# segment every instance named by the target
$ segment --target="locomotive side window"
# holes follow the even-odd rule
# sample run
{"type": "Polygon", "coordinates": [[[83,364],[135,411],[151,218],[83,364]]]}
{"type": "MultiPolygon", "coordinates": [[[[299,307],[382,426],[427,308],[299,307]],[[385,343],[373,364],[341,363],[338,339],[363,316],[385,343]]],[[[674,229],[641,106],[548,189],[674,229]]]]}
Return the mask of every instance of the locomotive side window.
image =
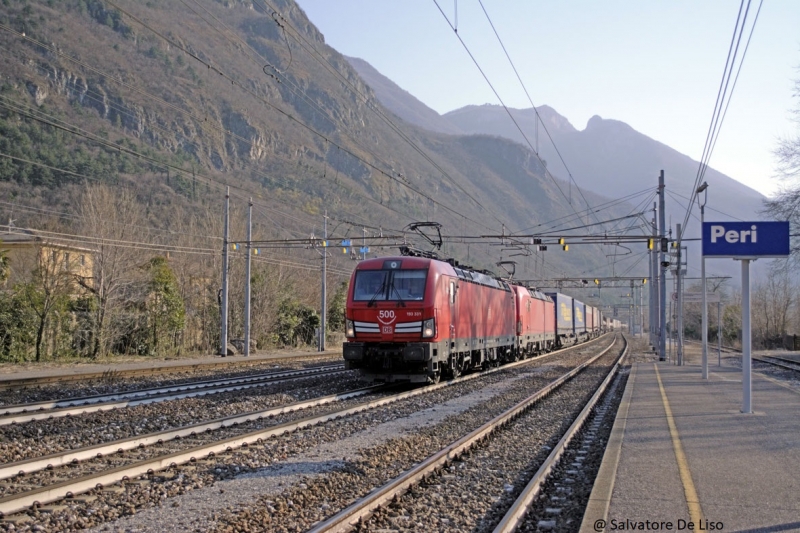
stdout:
{"type": "Polygon", "coordinates": [[[453,304],[455,303],[456,290],[456,286],[455,281],[450,281],[449,286],[449,295],[450,303],[453,304]]]}
{"type": "Polygon", "coordinates": [[[389,271],[377,270],[364,270],[356,272],[356,276],[353,297],[354,301],[382,301],[387,299],[386,297],[388,286],[386,282],[388,277],[389,271]]]}

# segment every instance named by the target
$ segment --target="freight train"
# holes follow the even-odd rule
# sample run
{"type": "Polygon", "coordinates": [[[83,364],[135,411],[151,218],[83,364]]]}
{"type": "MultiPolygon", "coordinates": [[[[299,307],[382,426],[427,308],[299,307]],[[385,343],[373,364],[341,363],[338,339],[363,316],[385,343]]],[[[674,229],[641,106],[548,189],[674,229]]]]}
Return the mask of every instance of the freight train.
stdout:
{"type": "Polygon", "coordinates": [[[343,355],[347,369],[359,369],[363,377],[371,381],[438,382],[442,377],[452,379],[467,371],[494,366],[532,356],[594,338],[605,332],[619,327],[619,322],[603,316],[600,310],[561,293],[544,293],[491,276],[487,272],[461,266],[454,260],[443,261],[430,254],[401,247],[402,256],[370,259],[358,264],[351,277],[346,307],[346,341],[343,346],[343,355]]]}

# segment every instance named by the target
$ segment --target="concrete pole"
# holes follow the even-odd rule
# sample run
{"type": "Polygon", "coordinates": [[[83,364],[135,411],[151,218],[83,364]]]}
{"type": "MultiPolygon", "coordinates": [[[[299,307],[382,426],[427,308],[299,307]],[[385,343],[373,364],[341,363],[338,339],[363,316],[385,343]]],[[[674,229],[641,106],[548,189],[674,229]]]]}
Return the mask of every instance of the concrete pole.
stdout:
{"type": "Polygon", "coordinates": [[[677,313],[678,317],[677,324],[677,357],[678,365],[681,366],[684,364],[683,355],[683,308],[682,281],[682,263],[681,224],[677,224],[677,295],[678,299],[677,306],[677,313]]]}
{"type": "MultiPolygon", "coordinates": [[[[666,294],[666,269],[662,265],[666,260],[664,248],[660,248],[659,273],[659,360],[663,362],[666,358],[666,309],[667,305],[666,294]]],[[[666,228],[665,205],[665,190],[664,171],[661,170],[658,183],[659,205],[658,211],[659,217],[659,226],[658,230],[659,238],[666,238],[667,233],[666,228]]]]}
{"type": "Polygon", "coordinates": [[[220,350],[220,356],[227,356],[228,332],[228,263],[229,259],[228,255],[229,233],[229,204],[230,198],[229,187],[226,188],[224,215],[223,259],[222,266],[222,280],[221,311],[220,350]]]}
{"type": "MultiPolygon", "coordinates": [[[[326,288],[327,266],[327,245],[323,245],[322,250],[321,297],[321,313],[320,336],[318,347],[319,352],[325,351],[326,331],[326,313],[327,305],[326,288]]],[[[327,221],[328,217],[326,210],[324,217],[324,223],[323,240],[327,242],[327,221]]]]}
{"type": "Polygon", "coordinates": [[[630,299],[628,307],[629,315],[629,332],[631,336],[635,336],[635,316],[634,305],[635,301],[634,292],[634,283],[632,280],[630,283],[630,299]]]}
{"type": "MultiPolygon", "coordinates": [[[[701,268],[702,312],[702,359],[701,357],[702,370],[701,375],[703,380],[708,380],[708,317],[706,289],[705,257],[701,255],[701,268]]],[[[701,206],[701,232],[703,227],[704,217],[704,213],[705,201],[701,206]]]]}
{"type": "Polygon", "coordinates": [[[639,319],[641,324],[640,329],[641,333],[641,337],[644,338],[644,313],[643,300],[644,286],[641,286],[639,290],[639,319]]]}
{"type": "Polygon", "coordinates": [[[658,282],[659,276],[658,255],[658,251],[660,244],[658,237],[658,231],[656,214],[657,210],[657,205],[654,201],[652,227],[652,237],[654,240],[654,247],[651,254],[651,263],[650,290],[649,294],[650,300],[650,325],[651,345],[655,349],[658,345],[658,334],[660,326],[658,314],[658,282]]]}
{"type": "MultiPolygon", "coordinates": [[[[673,343],[675,324],[675,308],[674,301],[670,298],[670,311],[669,315],[670,319],[669,338],[669,362],[672,363],[674,362],[673,353],[673,343]]],[[[673,287],[677,286],[673,278],[673,287]]]]}
{"type": "Polygon", "coordinates": [[[718,331],[717,335],[718,339],[718,366],[721,367],[721,338],[722,334],[721,325],[721,301],[717,301],[718,315],[718,331]]]}
{"type": "Polygon", "coordinates": [[[752,392],[751,377],[751,370],[752,362],[751,355],[750,286],[750,259],[742,259],[741,271],[742,273],[742,379],[743,395],[742,412],[748,414],[752,413],[752,405],[751,396],[752,392]]]}
{"type": "Polygon", "coordinates": [[[652,347],[654,342],[653,333],[653,326],[654,322],[653,315],[653,289],[652,285],[653,281],[653,263],[652,259],[655,253],[655,249],[650,250],[648,259],[649,264],[648,281],[652,284],[648,288],[648,342],[652,347]]]}
{"type": "Polygon", "coordinates": [[[252,257],[251,250],[252,246],[251,242],[252,238],[252,211],[253,207],[252,198],[250,198],[248,208],[246,256],[245,286],[244,319],[244,356],[250,356],[250,337],[251,315],[251,261],[252,257]]]}

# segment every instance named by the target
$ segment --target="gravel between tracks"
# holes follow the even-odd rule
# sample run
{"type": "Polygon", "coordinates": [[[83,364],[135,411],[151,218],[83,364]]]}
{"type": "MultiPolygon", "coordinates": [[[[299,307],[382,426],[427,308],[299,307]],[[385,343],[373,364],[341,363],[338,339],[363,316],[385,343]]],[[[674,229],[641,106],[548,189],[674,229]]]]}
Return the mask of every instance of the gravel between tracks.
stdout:
{"type": "MultiPolygon", "coordinates": [[[[179,467],[172,473],[156,473],[153,484],[133,484],[126,486],[123,494],[96,492],[94,501],[68,503],[65,508],[49,513],[32,511],[33,523],[19,523],[15,530],[32,530],[33,525],[48,531],[69,531],[96,526],[92,531],[180,531],[237,530],[239,511],[266,525],[263,530],[298,530],[323,517],[325,513],[348,503],[349,493],[356,491],[361,479],[384,479],[395,475],[411,462],[419,459],[419,450],[432,450],[464,432],[464,425],[476,427],[560,373],[580,356],[574,352],[538,362],[536,366],[511,369],[326,424],[269,440],[261,445],[223,455],[188,468],[179,467]],[[320,500],[318,507],[304,505],[304,500],[320,500]],[[277,529],[273,518],[286,526],[277,529]],[[403,433],[409,435],[389,442],[403,433]],[[336,479],[336,488],[329,484],[336,479]]],[[[0,528],[10,530],[9,524],[2,524],[0,528]]]]}
{"type": "Polygon", "coordinates": [[[61,383],[54,383],[2,391],[0,395],[0,406],[12,405],[101,394],[109,394],[154,387],[176,385],[190,383],[205,379],[223,379],[243,377],[275,371],[311,368],[341,362],[341,356],[331,355],[299,360],[284,359],[278,360],[269,360],[258,363],[254,363],[239,369],[233,368],[224,370],[211,368],[202,368],[192,371],[177,372],[146,376],[121,376],[110,373],[105,378],[61,383]]]}
{"type": "MultiPolygon", "coordinates": [[[[400,418],[369,427],[342,440],[327,443],[275,465],[217,483],[213,486],[189,493],[182,499],[180,516],[175,516],[174,509],[163,507],[121,520],[117,523],[96,529],[95,531],[139,531],[144,532],[177,531],[190,527],[195,531],[210,531],[215,525],[214,520],[233,510],[238,511],[256,502],[262,496],[270,497],[277,496],[291,486],[305,491],[314,478],[321,474],[348,471],[350,465],[359,460],[363,451],[383,445],[390,440],[414,431],[421,427],[439,424],[447,417],[459,414],[504,393],[509,382],[495,383],[467,395],[454,398],[442,404],[417,411],[406,417],[400,418]],[[196,511],[206,515],[189,519],[184,514],[188,511],[196,511]],[[218,510],[208,515],[210,502],[218,510]]],[[[525,376],[518,376],[512,380],[520,379],[525,376]]]]}
{"type": "Polygon", "coordinates": [[[533,408],[455,461],[442,472],[376,513],[359,531],[456,531],[491,532],[544,461],[607,374],[618,353],[612,351],[595,364],[538,403],[533,408]]]}
{"type": "Polygon", "coordinates": [[[281,406],[297,401],[354,389],[362,385],[353,371],[333,377],[317,377],[243,390],[137,406],[49,420],[41,420],[0,427],[0,462],[7,463],[136,436],[183,426],[202,421],[281,406]]]}

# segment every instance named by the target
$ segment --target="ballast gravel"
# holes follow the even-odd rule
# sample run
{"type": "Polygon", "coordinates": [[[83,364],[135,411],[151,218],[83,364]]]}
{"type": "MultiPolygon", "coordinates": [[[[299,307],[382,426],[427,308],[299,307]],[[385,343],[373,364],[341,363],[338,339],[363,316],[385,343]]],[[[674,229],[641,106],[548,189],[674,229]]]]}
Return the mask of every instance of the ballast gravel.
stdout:
{"type": "Polygon", "coordinates": [[[31,522],[0,522],[0,531],[72,531],[92,528],[96,531],[240,531],[243,523],[253,531],[303,530],[314,522],[349,503],[350,492],[359,493],[358,483],[380,483],[444,444],[481,424],[584,358],[578,350],[569,354],[559,354],[524,367],[509,369],[304,430],[268,440],[260,445],[234,451],[191,465],[154,473],[148,481],[135,481],[121,487],[115,486],[103,491],[93,490],[85,496],[62,502],[51,508],[28,512],[31,522]]]}
{"type": "MultiPolygon", "coordinates": [[[[491,384],[466,395],[453,398],[446,402],[414,412],[407,416],[369,427],[344,439],[327,443],[275,465],[231,479],[218,482],[213,486],[190,492],[181,498],[178,517],[172,507],[155,508],[90,531],[138,532],[193,531],[212,531],[216,527],[223,531],[227,528],[214,520],[225,514],[231,517],[232,511],[248,513],[247,507],[259,505],[259,499],[278,496],[292,486],[306,491],[310,482],[321,474],[348,471],[348,465],[358,461],[364,451],[385,445],[387,441],[421,428],[437,425],[450,416],[459,414],[505,393],[510,385],[527,376],[522,374],[505,381],[491,384]],[[183,529],[190,523],[192,529],[183,529]]],[[[267,499],[263,509],[292,508],[295,504],[291,500],[271,504],[267,499]]],[[[321,509],[330,509],[331,505],[322,504],[321,509]]]]}

